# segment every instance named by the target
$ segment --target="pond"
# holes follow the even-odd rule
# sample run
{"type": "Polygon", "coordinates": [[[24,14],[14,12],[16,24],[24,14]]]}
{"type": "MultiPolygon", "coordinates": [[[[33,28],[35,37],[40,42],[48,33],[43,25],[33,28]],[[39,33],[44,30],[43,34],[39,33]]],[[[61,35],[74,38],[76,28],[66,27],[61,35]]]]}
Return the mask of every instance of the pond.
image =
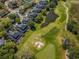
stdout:
{"type": "Polygon", "coordinates": [[[44,23],[41,24],[41,28],[42,28],[48,25],[48,24],[53,22],[57,19],[58,15],[57,15],[53,12],[52,11],[48,12],[48,14],[46,15],[46,19],[44,23]]]}

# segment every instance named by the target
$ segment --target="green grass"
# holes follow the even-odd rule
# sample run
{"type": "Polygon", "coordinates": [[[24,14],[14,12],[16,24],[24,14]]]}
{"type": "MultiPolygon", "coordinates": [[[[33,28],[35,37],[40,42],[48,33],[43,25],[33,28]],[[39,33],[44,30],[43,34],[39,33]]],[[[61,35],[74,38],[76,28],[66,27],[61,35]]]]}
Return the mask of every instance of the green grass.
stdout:
{"type": "Polygon", "coordinates": [[[48,44],[44,49],[36,54],[37,59],[55,59],[55,48],[52,44],[48,44]]]}
{"type": "Polygon", "coordinates": [[[22,47],[22,46],[26,41],[28,38],[29,36],[30,38],[30,36],[33,32],[34,31],[29,31],[25,33],[20,42],[21,43],[17,46],[18,48],[18,49],[22,47]]]}
{"type": "Polygon", "coordinates": [[[56,38],[57,35],[60,30],[55,27],[51,29],[48,33],[43,36],[43,38],[47,41],[45,42],[53,43],[56,38]]]}
{"type": "Polygon", "coordinates": [[[63,7],[63,2],[61,3],[60,1],[59,4],[56,9],[55,11],[59,16],[60,23],[61,21],[62,23],[65,19],[66,21],[66,11],[64,5],[63,7]]]}

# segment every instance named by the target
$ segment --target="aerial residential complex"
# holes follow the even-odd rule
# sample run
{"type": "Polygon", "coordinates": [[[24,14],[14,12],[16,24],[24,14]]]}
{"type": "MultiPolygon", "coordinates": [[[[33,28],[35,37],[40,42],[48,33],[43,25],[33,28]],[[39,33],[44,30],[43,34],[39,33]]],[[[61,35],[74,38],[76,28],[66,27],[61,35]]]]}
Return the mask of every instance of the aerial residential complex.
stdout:
{"type": "Polygon", "coordinates": [[[0,0],[0,59],[79,59],[79,22],[79,10],[78,12],[79,5],[79,1],[75,0],[43,0],[0,0]]]}

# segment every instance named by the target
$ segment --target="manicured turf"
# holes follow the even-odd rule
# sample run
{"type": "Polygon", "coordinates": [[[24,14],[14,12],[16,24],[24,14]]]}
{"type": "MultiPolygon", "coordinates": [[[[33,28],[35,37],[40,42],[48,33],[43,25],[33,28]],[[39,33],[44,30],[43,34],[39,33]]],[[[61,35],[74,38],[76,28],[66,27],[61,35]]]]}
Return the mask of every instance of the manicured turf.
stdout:
{"type": "Polygon", "coordinates": [[[37,59],[55,59],[55,49],[53,45],[52,44],[48,44],[44,49],[36,54],[37,59]]]}
{"type": "Polygon", "coordinates": [[[59,19],[61,23],[62,22],[66,20],[66,11],[64,6],[62,5],[65,3],[60,4],[62,3],[60,1],[59,4],[56,9],[55,12],[59,15],[59,19]]]}
{"type": "Polygon", "coordinates": [[[51,29],[48,33],[43,36],[43,38],[47,41],[45,42],[53,43],[56,38],[57,35],[60,30],[55,27],[51,29]]]}

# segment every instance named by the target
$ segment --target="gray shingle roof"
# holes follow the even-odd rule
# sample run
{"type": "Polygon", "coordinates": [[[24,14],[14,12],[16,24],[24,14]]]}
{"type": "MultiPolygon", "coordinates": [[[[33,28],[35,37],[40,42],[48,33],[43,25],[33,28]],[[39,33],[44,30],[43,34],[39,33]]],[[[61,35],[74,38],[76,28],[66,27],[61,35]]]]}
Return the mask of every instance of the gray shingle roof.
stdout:
{"type": "Polygon", "coordinates": [[[31,13],[30,12],[28,16],[31,17],[29,18],[35,17],[39,14],[38,13],[32,12],[31,13]]]}
{"type": "Polygon", "coordinates": [[[0,38],[0,46],[4,44],[4,39],[2,38],[0,38]]]}
{"type": "Polygon", "coordinates": [[[43,5],[47,5],[48,3],[48,1],[40,1],[39,4],[43,5]]]}
{"type": "Polygon", "coordinates": [[[34,7],[32,10],[32,12],[38,13],[41,12],[42,9],[41,9],[34,7]]]}
{"type": "Polygon", "coordinates": [[[10,38],[15,41],[18,41],[22,35],[23,34],[18,31],[15,31],[9,30],[7,33],[9,37],[10,38]]]}

